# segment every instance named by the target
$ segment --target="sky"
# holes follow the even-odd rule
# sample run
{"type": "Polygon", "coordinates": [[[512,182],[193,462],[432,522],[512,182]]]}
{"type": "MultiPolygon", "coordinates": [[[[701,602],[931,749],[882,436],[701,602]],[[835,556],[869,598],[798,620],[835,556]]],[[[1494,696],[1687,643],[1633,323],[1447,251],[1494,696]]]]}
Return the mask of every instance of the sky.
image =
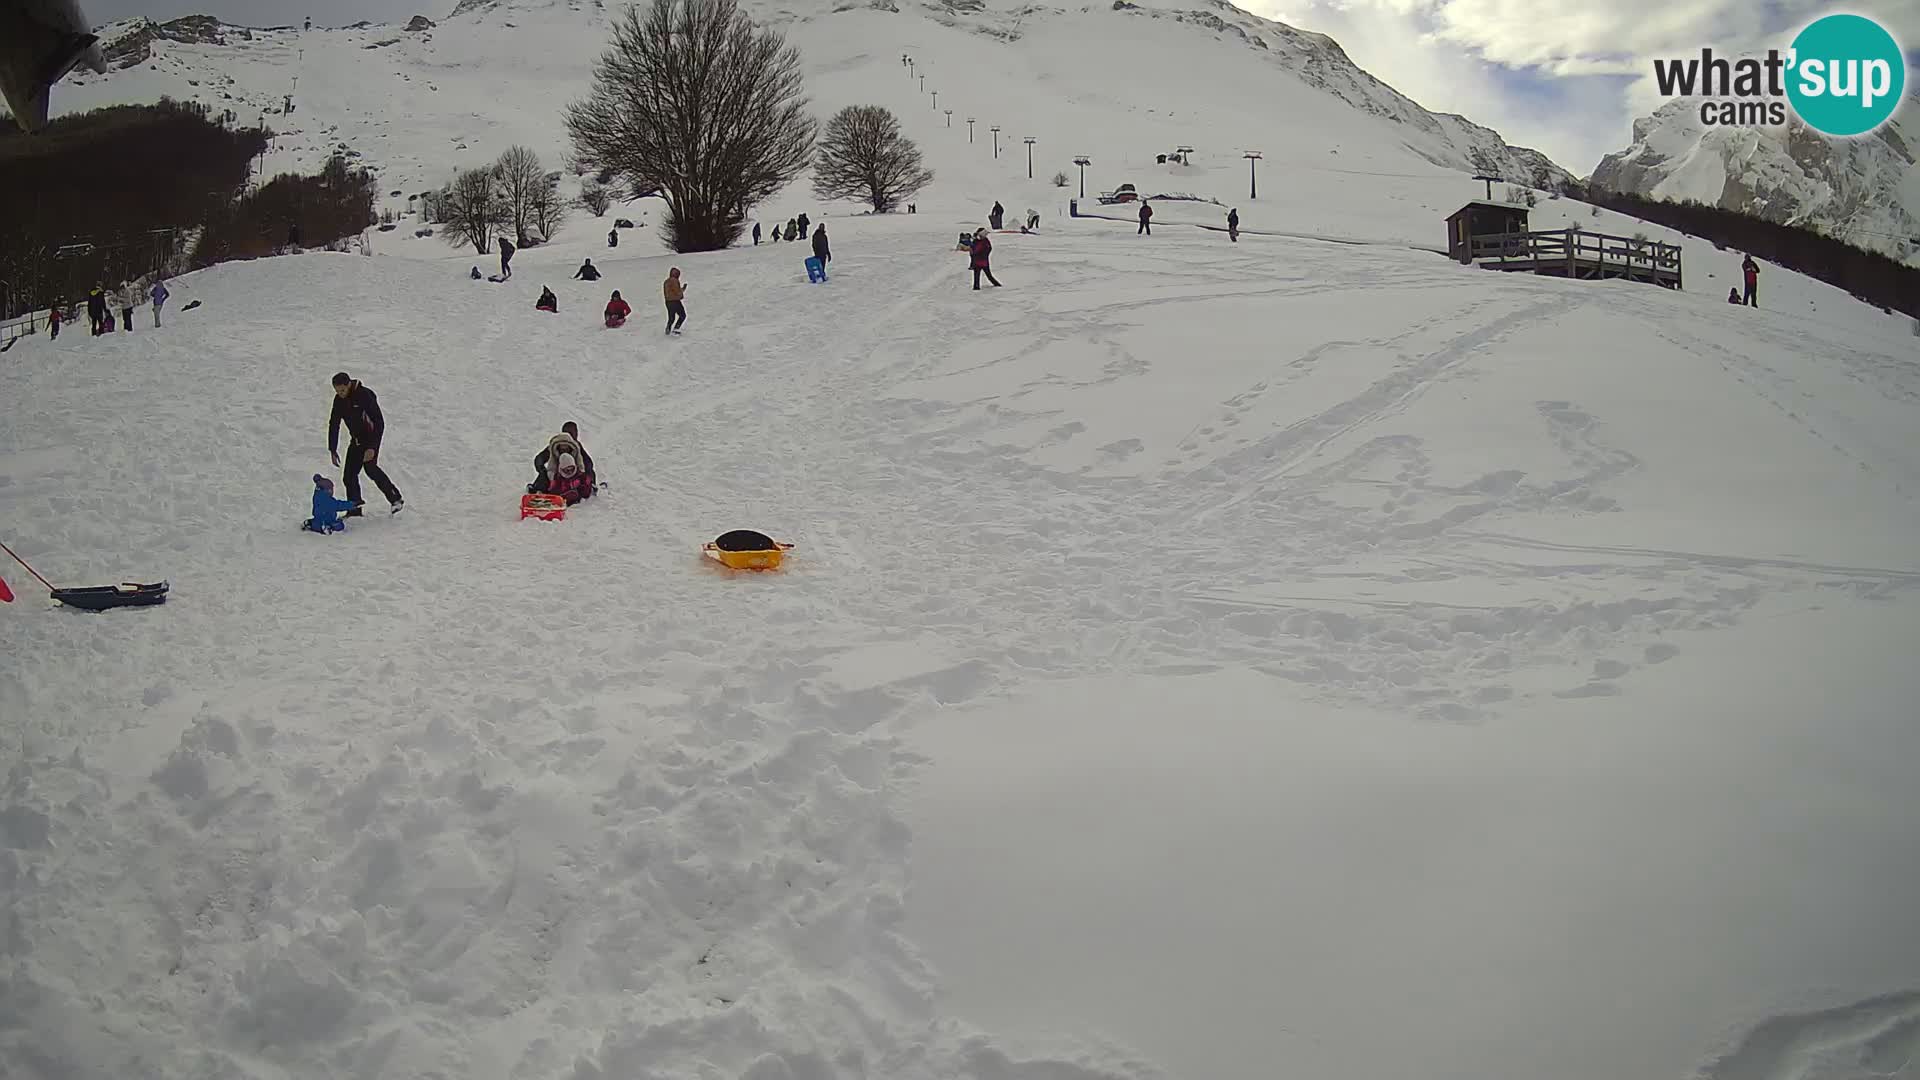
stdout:
{"type": "MultiPolygon", "coordinates": [[[[1235,0],[1249,12],[1334,37],[1358,65],[1430,110],[1457,113],[1500,132],[1508,143],[1536,148],[1577,175],[1588,175],[1604,155],[1629,145],[1632,121],[1661,104],[1651,83],[1652,59],[1696,55],[1703,46],[1733,56],[1786,47],[1799,27],[1823,14],[1844,10],[1874,18],[1893,32],[1920,70],[1920,0],[1856,0],[1840,5],[1819,0],[1235,0]]],[[[138,14],[163,19],[204,12],[242,25],[294,24],[309,16],[328,26],[364,20],[401,23],[416,13],[439,19],[452,9],[453,0],[82,0],[83,11],[97,24],[138,14]]]]}
{"type": "Polygon", "coordinates": [[[1632,121],[1663,103],[1651,82],[1653,58],[1697,56],[1704,46],[1724,55],[1757,55],[1772,47],[1785,49],[1801,26],[1827,13],[1849,12],[1875,18],[1908,51],[1911,71],[1920,63],[1920,0],[1854,0],[1839,4],[1817,0],[1235,0],[1252,13],[1333,37],[1360,66],[1430,110],[1457,113],[1500,132],[1509,143],[1536,148],[1579,176],[1591,172],[1605,154],[1623,149],[1630,143],[1632,121]]]}

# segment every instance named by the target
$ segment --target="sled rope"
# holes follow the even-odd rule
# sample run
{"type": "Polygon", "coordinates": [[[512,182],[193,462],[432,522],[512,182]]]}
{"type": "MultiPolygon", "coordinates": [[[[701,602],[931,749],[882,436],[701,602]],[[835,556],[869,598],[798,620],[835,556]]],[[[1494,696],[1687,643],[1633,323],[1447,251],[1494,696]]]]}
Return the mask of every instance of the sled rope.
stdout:
{"type": "Polygon", "coordinates": [[[0,550],[3,550],[17,562],[25,568],[51,592],[58,591],[51,584],[20,557],[2,542],[0,542],[0,550]]]}

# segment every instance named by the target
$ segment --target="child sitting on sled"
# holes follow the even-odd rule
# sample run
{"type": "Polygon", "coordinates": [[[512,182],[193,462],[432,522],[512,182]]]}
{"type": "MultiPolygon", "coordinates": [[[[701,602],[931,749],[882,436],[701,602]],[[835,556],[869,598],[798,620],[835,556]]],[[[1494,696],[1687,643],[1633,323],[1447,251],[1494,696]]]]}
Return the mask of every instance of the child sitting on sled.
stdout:
{"type": "Polygon", "coordinates": [[[550,460],[548,472],[541,482],[536,485],[540,491],[563,497],[568,505],[573,505],[593,495],[595,482],[580,461],[570,452],[561,452],[550,460]]]}
{"type": "Polygon", "coordinates": [[[312,498],[312,517],[303,522],[301,529],[323,534],[342,532],[346,527],[344,522],[339,519],[338,514],[353,509],[354,504],[350,501],[335,498],[333,494],[333,481],[324,475],[314,474],[313,479],[315,485],[312,498]]]}
{"type": "Polygon", "coordinates": [[[614,290],[604,312],[606,328],[620,328],[631,313],[631,306],[623,300],[618,290],[614,290]]]}
{"type": "Polygon", "coordinates": [[[563,427],[561,434],[554,436],[534,460],[537,480],[527,486],[529,493],[541,492],[562,496],[570,506],[594,495],[597,483],[592,460],[578,441],[578,426],[569,420],[563,427]]]}

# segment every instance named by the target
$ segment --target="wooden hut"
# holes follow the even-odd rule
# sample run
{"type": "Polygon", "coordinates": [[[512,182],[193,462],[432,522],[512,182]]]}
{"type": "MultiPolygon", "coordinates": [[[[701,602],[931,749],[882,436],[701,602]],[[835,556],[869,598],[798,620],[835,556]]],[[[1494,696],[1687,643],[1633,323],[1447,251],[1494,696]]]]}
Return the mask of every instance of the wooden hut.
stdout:
{"type": "Polygon", "coordinates": [[[1464,264],[1473,263],[1473,242],[1476,237],[1491,237],[1506,234],[1525,234],[1528,230],[1528,208],[1524,205],[1488,200],[1473,200],[1447,218],[1449,256],[1464,264]]]}

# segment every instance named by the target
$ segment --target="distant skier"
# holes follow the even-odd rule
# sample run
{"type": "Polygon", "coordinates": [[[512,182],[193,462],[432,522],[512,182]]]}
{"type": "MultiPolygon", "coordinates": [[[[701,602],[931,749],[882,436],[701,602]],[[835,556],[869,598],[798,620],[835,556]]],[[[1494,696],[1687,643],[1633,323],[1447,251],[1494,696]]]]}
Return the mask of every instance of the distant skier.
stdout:
{"type": "Polygon", "coordinates": [[[970,249],[970,265],[973,275],[973,289],[977,292],[980,288],[980,278],[983,273],[994,287],[1002,286],[992,274],[990,267],[991,242],[985,229],[980,229],[975,232],[970,249]]]}
{"type": "Polygon", "coordinates": [[[1227,217],[1228,230],[1230,241],[1237,242],[1239,227],[1239,219],[1237,209],[1231,209],[1227,217]]]}
{"type": "Polygon", "coordinates": [[[353,513],[355,506],[353,502],[335,497],[332,479],[320,474],[313,474],[314,488],[311,505],[312,516],[301,524],[301,529],[325,535],[345,531],[347,525],[337,517],[342,512],[353,513]]]}
{"type": "Polygon", "coordinates": [[[541,293],[536,302],[536,309],[553,313],[557,313],[557,297],[549,287],[543,285],[541,293]]]}
{"type": "Polygon", "coordinates": [[[608,248],[617,248],[618,243],[617,226],[609,231],[607,241],[608,248]]]}
{"type": "Polygon", "coordinates": [[[600,272],[593,265],[590,259],[586,259],[573,276],[573,280],[595,281],[599,280],[601,276],[600,272]]]}
{"type": "Polygon", "coordinates": [[[500,280],[505,281],[511,277],[510,262],[516,248],[505,236],[501,236],[498,242],[501,273],[500,280]]]}
{"type": "Polygon", "coordinates": [[[680,276],[681,270],[675,266],[663,283],[663,293],[668,314],[667,327],[667,334],[678,335],[687,317],[685,308],[683,303],[686,287],[680,276]]]}
{"type": "Polygon", "coordinates": [[[1745,287],[1744,304],[1748,306],[1757,307],[1757,277],[1759,270],[1758,265],[1750,254],[1744,258],[1742,266],[1745,287]]]}
{"type": "Polygon", "coordinates": [[[811,239],[814,256],[820,259],[823,265],[830,262],[830,253],[829,242],[825,229],[824,222],[816,227],[811,239]]]}
{"type": "Polygon", "coordinates": [[[338,430],[344,422],[350,435],[344,476],[347,494],[353,508],[346,513],[350,517],[361,516],[362,499],[360,488],[360,474],[364,470],[390,502],[392,514],[403,510],[402,495],[378,464],[378,456],[384,433],[384,418],[374,393],[343,371],[335,374],[332,379],[335,398],[329,423],[329,449],[335,466],[342,465],[338,449],[338,430]]]}
{"type": "Polygon", "coordinates": [[[161,324],[161,311],[170,294],[163,279],[156,279],[149,292],[152,306],[153,323],[155,328],[159,328],[161,324]]]}
{"type": "Polygon", "coordinates": [[[1005,211],[1000,202],[996,201],[991,208],[989,215],[989,227],[996,232],[1001,229],[1005,211]]]}
{"type": "Polygon", "coordinates": [[[752,241],[755,246],[759,246],[761,242],[762,230],[760,223],[756,222],[752,229],[752,241]]]}
{"type": "Polygon", "coordinates": [[[607,328],[620,328],[631,313],[631,306],[622,299],[619,290],[614,290],[604,310],[604,321],[607,328]]]}
{"type": "Polygon", "coordinates": [[[1139,219],[1139,226],[1136,235],[1151,235],[1150,222],[1153,212],[1151,206],[1143,199],[1141,203],[1138,215],[1139,219]]]}

